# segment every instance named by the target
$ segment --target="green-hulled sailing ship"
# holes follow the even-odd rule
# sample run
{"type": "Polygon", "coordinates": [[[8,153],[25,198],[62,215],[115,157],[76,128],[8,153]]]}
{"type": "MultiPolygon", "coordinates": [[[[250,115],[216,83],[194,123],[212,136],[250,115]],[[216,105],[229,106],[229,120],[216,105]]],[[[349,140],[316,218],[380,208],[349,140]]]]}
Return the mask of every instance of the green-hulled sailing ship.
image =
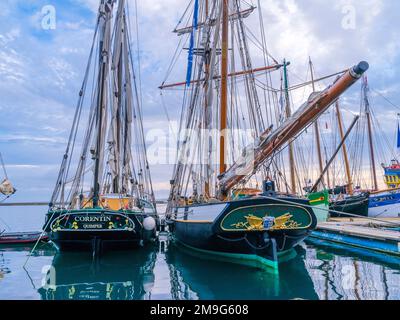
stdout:
{"type": "Polygon", "coordinates": [[[181,122],[178,137],[178,155],[172,178],[167,214],[168,224],[176,242],[194,250],[217,257],[254,265],[277,267],[281,257],[289,252],[315,228],[317,220],[308,200],[297,196],[293,163],[293,141],[336,101],[341,94],[357,81],[368,68],[368,64],[363,62],[341,73],[333,84],[322,91],[313,93],[306,102],[293,113],[290,104],[288,78],[289,62],[276,60],[268,49],[263,24],[263,13],[260,0],[256,6],[240,0],[192,0],[174,31],[182,39],[170,66],[182,66],[184,62],[180,61],[181,52],[188,52],[186,81],[168,84],[167,80],[159,87],[164,91],[180,88],[183,92],[181,122]],[[292,179],[292,189],[282,178],[282,168],[289,165],[292,179]],[[246,23],[251,14],[259,17],[260,30],[246,23]],[[289,151],[289,157],[282,157],[284,148],[289,151]]]}

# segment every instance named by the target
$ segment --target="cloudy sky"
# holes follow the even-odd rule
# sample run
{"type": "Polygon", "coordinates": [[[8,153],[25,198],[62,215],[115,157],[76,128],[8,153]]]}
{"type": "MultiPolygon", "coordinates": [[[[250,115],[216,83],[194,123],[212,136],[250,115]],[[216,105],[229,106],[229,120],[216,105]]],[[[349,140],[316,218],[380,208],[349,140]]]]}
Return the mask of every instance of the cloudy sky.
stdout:
{"type": "MultiPolygon", "coordinates": [[[[0,5],[0,149],[6,161],[9,175],[19,190],[15,200],[30,200],[47,201],[52,191],[70,127],[73,113],[87,60],[99,0],[1,0],[0,5]],[[56,17],[55,29],[44,30],[42,23],[48,5],[55,7],[56,17]]],[[[307,72],[308,55],[312,55],[317,74],[321,76],[345,69],[362,60],[370,62],[369,83],[374,90],[372,94],[373,105],[388,135],[394,136],[396,115],[400,110],[382,98],[381,93],[395,105],[400,105],[400,80],[399,74],[400,31],[398,17],[400,1],[394,0],[260,0],[264,13],[264,21],[270,52],[278,59],[286,58],[292,62],[291,71],[301,80],[307,72]]],[[[158,89],[166,74],[171,58],[179,40],[172,32],[187,5],[189,0],[154,0],[150,1],[138,1],[138,10],[142,67],[143,105],[146,130],[168,127],[166,116],[163,110],[158,89]]],[[[169,165],[152,165],[155,192],[162,198],[166,195],[171,174],[169,165]]],[[[346,101],[357,101],[359,94],[359,87],[346,94],[346,101]]],[[[178,120],[178,109],[168,105],[171,120],[178,120]]],[[[134,0],[128,0],[134,14],[134,0]]],[[[352,108],[348,102],[345,108],[352,108]]]]}

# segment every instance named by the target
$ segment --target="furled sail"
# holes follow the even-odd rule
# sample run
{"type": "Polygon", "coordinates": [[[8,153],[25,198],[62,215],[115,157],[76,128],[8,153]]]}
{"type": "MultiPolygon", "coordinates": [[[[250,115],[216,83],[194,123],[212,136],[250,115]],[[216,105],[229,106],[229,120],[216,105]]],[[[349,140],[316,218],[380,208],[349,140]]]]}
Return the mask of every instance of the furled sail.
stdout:
{"type": "Polygon", "coordinates": [[[131,47],[131,38],[129,28],[129,1],[101,0],[94,37],[84,80],[80,94],[67,148],[63,158],[56,186],[50,204],[51,208],[56,203],[61,203],[61,207],[66,208],[74,207],[84,199],[93,200],[93,206],[97,206],[105,197],[125,198],[134,198],[131,202],[147,201],[155,208],[155,201],[146,151],[142,121],[140,93],[138,79],[135,74],[136,65],[131,47]],[[76,139],[83,136],[82,148],[80,153],[74,150],[77,146],[76,139]],[[81,124],[81,117],[89,115],[86,131],[81,124]],[[75,170],[73,157],[79,156],[78,165],[75,170]],[[90,108],[89,112],[84,112],[85,107],[90,108]]]}
{"type": "Polygon", "coordinates": [[[13,194],[17,191],[16,190],[13,186],[11,182],[7,179],[5,179],[0,185],[0,193],[6,196],[14,195],[13,194]]]}

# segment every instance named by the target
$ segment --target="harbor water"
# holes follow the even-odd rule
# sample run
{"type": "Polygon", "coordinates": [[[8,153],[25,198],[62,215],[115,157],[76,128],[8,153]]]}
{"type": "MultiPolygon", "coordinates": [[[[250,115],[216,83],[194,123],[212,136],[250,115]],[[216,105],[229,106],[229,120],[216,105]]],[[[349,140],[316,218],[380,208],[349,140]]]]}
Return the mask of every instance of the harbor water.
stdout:
{"type": "MultiPolygon", "coordinates": [[[[297,248],[295,257],[280,266],[279,274],[245,266],[210,260],[208,257],[196,255],[175,245],[164,233],[158,242],[136,251],[106,253],[102,258],[94,260],[90,253],[68,253],[58,254],[51,244],[42,244],[30,255],[33,246],[0,246],[0,299],[59,300],[80,299],[89,300],[93,299],[130,300],[150,299],[163,300],[245,299],[270,300],[278,299],[333,300],[400,300],[400,264],[397,258],[380,255],[365,255],[354,250],[330,247],[323,244],[303,243],[297,248]]],[[[40,229],[46,208],[0,208],[1,223],[2,229],[5,222],[12,231],[28,231],[40,229]]]]}

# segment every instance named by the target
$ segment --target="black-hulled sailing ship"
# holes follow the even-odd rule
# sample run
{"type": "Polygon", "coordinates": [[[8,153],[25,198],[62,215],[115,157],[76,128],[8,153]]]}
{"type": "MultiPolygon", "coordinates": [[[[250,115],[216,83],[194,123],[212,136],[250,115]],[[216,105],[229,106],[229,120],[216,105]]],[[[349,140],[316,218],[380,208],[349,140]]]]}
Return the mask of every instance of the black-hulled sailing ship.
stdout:
{"type": "Polygon", "coordinates": [[[128,1],[101,0],[98,13],[94,37],[83,83],[80,93],[68,144],[64,155],[44,227],[51,240],[60,250],[79,249],[92,250],[97,253],[106,248],[123,248],[141,245],[155,238],[158,219],[146,152],[142,121],[140,90],[135,72],[136,60],[134,54],[131,50],[131,38],[128,20],[128,1]],[[87,126],[82,128],[81,124],[83,116],[87,116],[87,126]],[[74,161],[74,154],[78,155],[77,165],[74,161]],[[78,145],[82,145],[80,153],[76,150],[78,145]],[[82,143],[77,142],[82,138],[82,143]]]}
{"type": "MultiPolygon", "coordinates": [[[[183,45],[181,50],[188,50],[187,82],[172,84],[163,83],[160,90],[183,87],[184,94],[178,145],[178,156],[173,175],[167,213],[169,228],[177,242],[191,249],[220,257],[237,259],[250,264],[277,267],[280,257],[288,253],[315,228],[317,221],[308,201],[297,196],[293,188],[288,196],[275,191],[274,181],[281,173],[279,167],[285,164],[285,158],[278,155],[288,146],[290,164],[293,159],[292,141],[300,134],[334,103],[342,93],[355,83],[368,68],[368,63],[362,62],[340,75],[333,84],[321,92],[315,92],[295,113],[291,113],[288,82],[288,62],[279,63],[268,51],[265,39],[260,2],[257,9],[245,1],[235,0],[193,0],[180,21],[193,21],[186,25],[179,24],[175,30],[178,35],[189,39],[189,45],[183,45]],[[256,37],[255,30],[247,27],[245,19],[257,10],[260,17],[261,40],[256,37]],[[264,63],[262,67],[254,66],[252,56],[258,49],[264,63]],[[274,90],[273,81],[281,79],[281,89],[274,90]],[[239,130],[251,129],[250,137],[239,130]],[[264,190],[259,192],[260,180],[264,190]]],[[[177,53],[171,65],[182,65],[177,60],[177,53]]],[[[292,170],[292,179],[296,173],[292,170]]]]}

